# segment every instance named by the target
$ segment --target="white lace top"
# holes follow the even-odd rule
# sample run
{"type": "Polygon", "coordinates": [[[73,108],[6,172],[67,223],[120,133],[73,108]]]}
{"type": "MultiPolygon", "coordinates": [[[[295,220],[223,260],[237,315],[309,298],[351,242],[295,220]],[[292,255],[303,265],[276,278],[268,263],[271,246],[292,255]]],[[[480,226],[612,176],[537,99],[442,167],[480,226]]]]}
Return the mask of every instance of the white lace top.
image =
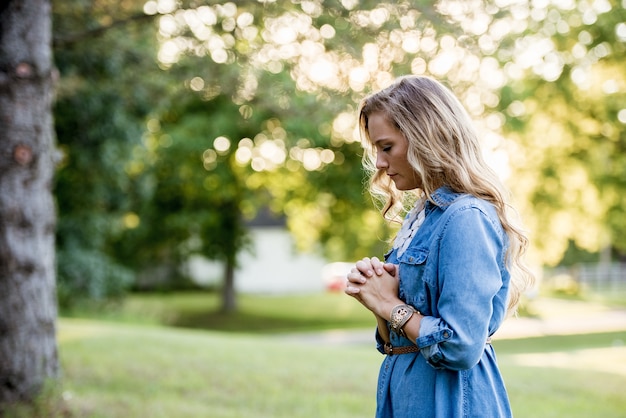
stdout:
{"type": "Polygon", "coordinates": [[[397,249],[397,255],[398,257],[402,255],[408,247],[412,239],[423,222],[425,218],[425,199],[419,199],[411,210],[406,216],[402,224],[401,228],[396,237],[393,245],[393,249],[397,249]]]}

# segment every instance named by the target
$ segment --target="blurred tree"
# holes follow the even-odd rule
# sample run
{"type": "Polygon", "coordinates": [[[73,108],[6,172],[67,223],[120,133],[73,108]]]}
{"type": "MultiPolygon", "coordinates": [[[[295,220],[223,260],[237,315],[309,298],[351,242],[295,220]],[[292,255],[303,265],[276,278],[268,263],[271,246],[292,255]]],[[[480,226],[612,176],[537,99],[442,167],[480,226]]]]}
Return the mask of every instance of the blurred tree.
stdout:
{"type": "MultiPolygon", "coordinates": [[[[137,234],[142,234],[142,252],[157,245],[176,252],[174,265],[180,265],[192,254],[201,254],[206,258],[224,261],[223,310],[235,310],[233,274],[237,263],[237,256],[245,247],[247,232],[245,223],[255,217],[259,209],[268,208],[276,214],[286,214],[290,222],[303,218],[303,207],[309,205],[309,221],[322,222],[327,229],[336,202],[340,203],[346,218],[354,215],[345,209],[357,203],[364,207],[364,197],[360,186],[362,179],[361,171],[353,168],[360,166],[358,148],[352,152],[353,165],[344,164],[346,157],[336,162],[334,153],[320,146],[327,142],[317,128],[321,122],[316,115],[319,104],[310,94],[295,94],[281,108],[275,100],[278,91],[293,91],[293,80],[285,74],[259,74],[259,89],[271,88],[240,105],[227,94],[221,93],[214,97],[207,97],[199,77],[193,77],[191,90],[173,102],[169,109],[148,122],[150,134],[146,139],[145,153],[138,162],[155,180],[156,186],[152,201],[140,215],[144,226],[137,229],[137,234]],[[311,171],[323,177],[316,180],[302,164],[314,164],[318,170],[323,165],[340,170],[329,179],[322,171],[311,171]],[[302,155],[294,157],[302,159],[286,164],[288,154],[311,153],[312,163],[302,155]],[[354,182],[354,188],[345,188],[345,180],[354,182]],[[292,136],[293,132],[309,137],[292,136]]],[[[320,241],[319,226],[308,222],[309,235],[300,240],[303,247],[313,251],[320,241]]],[[[364,247],[378,241],[374,236],[360,244],[364,247]]],[[[219,78],[221,67],[211,70],[214,79],[219,78]]]]}
{"type": "Polygon", "coordinates": [[[0,415],[4,416],[4,408],[14,402],[34,400],[46,380],[56,378],[58,373],[58,362],[55,329],[56,318],[54,253],[54,235],[55,213],[51,190],[55,151],[53,125],[51,111],[55,73],[51,58],[51,4],[46,0],[3,1],[0,5],[0,120],[2,124],[0,139],[2,150],[0,157],[0,415]]]}
{"type": "Polygon", "coordinates": [[[524,205],[525,216],[533,233],[536,246],[543,262],[550,264],[558,263],[570,245],[593,252],[614,248],[618,254],[626,255],[626,223],[624,215],[626,176],[626,63],[626,11],[624,3],[604,1],[591,2],[579,1],[571,4],[551,3],[541,7],[527,5],[526,10],[517,10],[523,17],[517,38],[512,42],[500,46],[497,53],[503,63],[503,74],[508,78],[497,107],[508,141],[512,172],[511,179],[524,205]]]}
{"type": "Polygon", "coordinates": [[[159,106],[168,88],[156,63],[154,31],[149,19],[141,11],[141,2],[126,2],[73,0],[54,2],[53,12],[55,33],[54,42],[55,60],[61,75],[54,111],[59,146],[64,155],[56,177],[55,192],[59,213],[57,233],[59,301],[64,306],[85,298],[100,299],[122,294],[133,284],[136,261],[133,251],[122,253],[117,250],[119,243],[124,241],[126,232],[136,226],[136,206],[151,194],[146,179],[130,177],[128,171],[133,149],[140,145],[147,114],[159,106]]]}
{"type": "Polygon", "coordinates": [[[223,310],[230,311],[236,309],[233,281],[237,255],[245,246],[246,234],[241,206],[251,197],[245,185],[245,179],[237,175],[233,159],[224,154],[230,144],[228,137],[244,137],[254,133],[261,121],[243,119],[236,105],[227,97],[219,96],[211,100],[202,100],[197,93],[190,91],[173,103],[171,107],[160,115],[160,119],[149,120],[150,133],[146,139],[146,152],[139,160],[154,181],[154,189],[151,198],[139,213],[141,224],[135,232],[136,237],[131,242],[140,244],[141,252],[146,254],[146,259],[156,261],[155,254],[160,264],[167,260],[172,268],[168,275],[175,277],[179,269],[192,254],[203,254],[206,258],[224,261],[223,310]],[[213,150],[212,143],[217,147],[219,154],[213,150]]]}
{"type": "MultiPolygon", "coordinates": [[[[276,212],[289,212],[291,229],[310,232],[299,234],[301,247],[310,249],[322,241],[332,241],[336,260],[348,255],[341,239],[330,233],[336,221],[346,220],[342,229],[347,232],[361,225],[359,215],[348,209],[356,207],[373,214],[362,194],[359,147],[352,139],[350,145],[338,140],[329,150],[333,130],[329,121],[340,111],[354,111],[345,102],[349,99],[332,100],[330,95],[298,90],[287,71],[277,70],[244,66],[252,56],[242,52],[233,63],[177,58],[177,66],[163,65],[164,53],[160,52],[161,65],[170,68],[162,75],[169,88],[164,111],[160,111],[153,96],[145,93],[152,73],[149,56],[132,46],[146,41],[140,30],[125,25],[122,37],[113,22],[135,22],[136,12],[124,9],[113,14],[110,1],[79,2],[64,3],[55,8],[58,23],[57,60],[63,76],[57,108],[57,131],[67,157],[59,173],[57,185],[61,219],[59,230],[59,265],[62,302],[81,294],[93,297],[114,294],[128,282],[128,268],[139,272],[152,264],[160,268],[147,271],[153,283],[156,276],[177,277],[178,268],[194,251],[226,262],[226,278],[231,277],[237,254],[246,239],[243,223],[253,217],[260,207],[269,206],[276,212]],[[155,117],[148,120],[148,133],[140,147],[138,129],[148,101],[155,117]],[[88,29],[86,36],[99,35],[94,39],[80,36],[80,22],[95,22],[87,27],[96,28],[109,21],[110,31],[88,29]],[[234,143],[225,150],[214,150],[218,136],[234,143]],[[338,177],[329,177],[323,172],[328,166],[338,177]],[[355,187],[346,186],[348,178],[355,187]],[[247,148],[251,156],[243,157],[247,148]],[[177,85],[186,87],[181,93],[177,85]]],[[[379,242],[380,234],[354,238],[354,253],[368,251],[379,242]]],[[[232,280],[226,280],[225,295],[232,295],[232,280]]],[[[225,296],[224,308],[232,307],[234,298],[225,296]]],[[[268,10],[258,4],[255,12],[261,14],[268,10]]],[[[212,9],[197,8],[198,13],[212,9]]]]}

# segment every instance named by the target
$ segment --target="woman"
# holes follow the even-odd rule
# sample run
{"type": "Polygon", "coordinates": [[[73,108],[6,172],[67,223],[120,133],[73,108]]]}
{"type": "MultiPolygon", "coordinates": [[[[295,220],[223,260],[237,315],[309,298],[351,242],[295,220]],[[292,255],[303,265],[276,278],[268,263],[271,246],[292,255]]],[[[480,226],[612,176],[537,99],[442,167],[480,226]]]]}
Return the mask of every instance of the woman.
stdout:
{"type": "Polygon", "coordinates": [[[359,260],[347,277],[346,293],[359,301],[376,316],[377,326],[376,336],[378,350],[386,355],[380,370],[377,394],[377,417],[508,417],[512,415],[507,395],[490,340],[509,312],[514,310],[521,293],[533,278],[520,260],[528,241],[510,219],[503,186],[495,174],[484,162],[477,137],[469,117],[456,97],[440,83],[427,77],[408,76],[398,79],[393,85],[364,99],[360,109],[360,126],[366,149],[364,163],[370,174],[371,193],[383,203],[382,212],[386,219],[395,219],[410,208],[390,250],[385,256],[385,265],[375,257],[359,260]]]}

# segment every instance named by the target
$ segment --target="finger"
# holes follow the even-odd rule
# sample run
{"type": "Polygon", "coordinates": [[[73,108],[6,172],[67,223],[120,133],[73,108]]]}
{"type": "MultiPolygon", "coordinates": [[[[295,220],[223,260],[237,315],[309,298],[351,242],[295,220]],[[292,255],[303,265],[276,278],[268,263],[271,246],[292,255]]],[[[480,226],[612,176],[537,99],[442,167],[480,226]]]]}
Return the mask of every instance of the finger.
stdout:
{"type": "Polygon", "coordinates": [[[351,269],[351,271],[347,274],[350,276],[354,278],[358,279],[363,276],[362,275],[361,271],[360,271],[355,267],[351,269]]]}
{"type": "Polygon", "coordinates": [[[383,264],[383,267],[389,274],[394,275],[395,275],[396,270],[397,266],[395,264],[391,263],[387,263],[383,264]]]}
{"type": "Polygon", "coordinates": [[[349,284],[350,283],[362,284],[366,282],[366,278],[362,276],[362,275],[358,270],[354,269],[354,270],[347,274],[347,279],[349,284]]]}
{"type": "Polygon", "coordinates": [[[372,277],[373,273],[371,266],[371,262],[368,257],[367,259],[359,260],[355,265],[357,269],[358,269],[361,274],[367,277],[372,277]]]}
{"type": "Polygon", "coordinates": [[[376,257],[372,257],[371,260],[371,265],[377,275],[382,275],[384,271],[383,269],[383,265],[380,260],[376,257]]]}
{"type": "Polygon", "coordinates": [[[344,291],[347,295],[352,296],[353,296],[357,295],[360,291],[361,290],[357,287],[347,284],[345,289],[344,291]]]}

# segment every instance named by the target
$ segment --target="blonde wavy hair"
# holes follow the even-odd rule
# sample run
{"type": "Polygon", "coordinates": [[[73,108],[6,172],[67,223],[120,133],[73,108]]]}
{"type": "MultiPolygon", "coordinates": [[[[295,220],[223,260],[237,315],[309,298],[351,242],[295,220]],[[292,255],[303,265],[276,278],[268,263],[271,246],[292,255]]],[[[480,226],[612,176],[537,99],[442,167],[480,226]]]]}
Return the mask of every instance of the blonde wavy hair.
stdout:
{"type": "Polygon", "coordinates": [[[508,310],[514,313],[522,293],[534,283],[534,278],[522,259],[528,245],[528,238],[512,219],[516,213],[508,202],[508,192],[493,170],[487,165],[483,158],[478,137],[471,120],[461,103],[451,91],[434,79],[422,76],[406,76],[398,79],[390,86],[365,98],[360,105],[359,122],[364,148],[363,164],[368,175],[370,191],[386,220],[398,221],[417,198],[430,199],[431,195],[437,188],[446,185],[456,192],[467,193],[490,202],[494,205],[503,228],[509,239],[509,246],[507,250],[507,266],[511,275],[508,310]],[[369,137],[368,122],[370,115],[381,112],[390,124],[396,127],[408,141],[408,161],[422,179],[422,188],[405,193],[397,190],[385,171],[376,169],[376,150],[369,137]]]}

